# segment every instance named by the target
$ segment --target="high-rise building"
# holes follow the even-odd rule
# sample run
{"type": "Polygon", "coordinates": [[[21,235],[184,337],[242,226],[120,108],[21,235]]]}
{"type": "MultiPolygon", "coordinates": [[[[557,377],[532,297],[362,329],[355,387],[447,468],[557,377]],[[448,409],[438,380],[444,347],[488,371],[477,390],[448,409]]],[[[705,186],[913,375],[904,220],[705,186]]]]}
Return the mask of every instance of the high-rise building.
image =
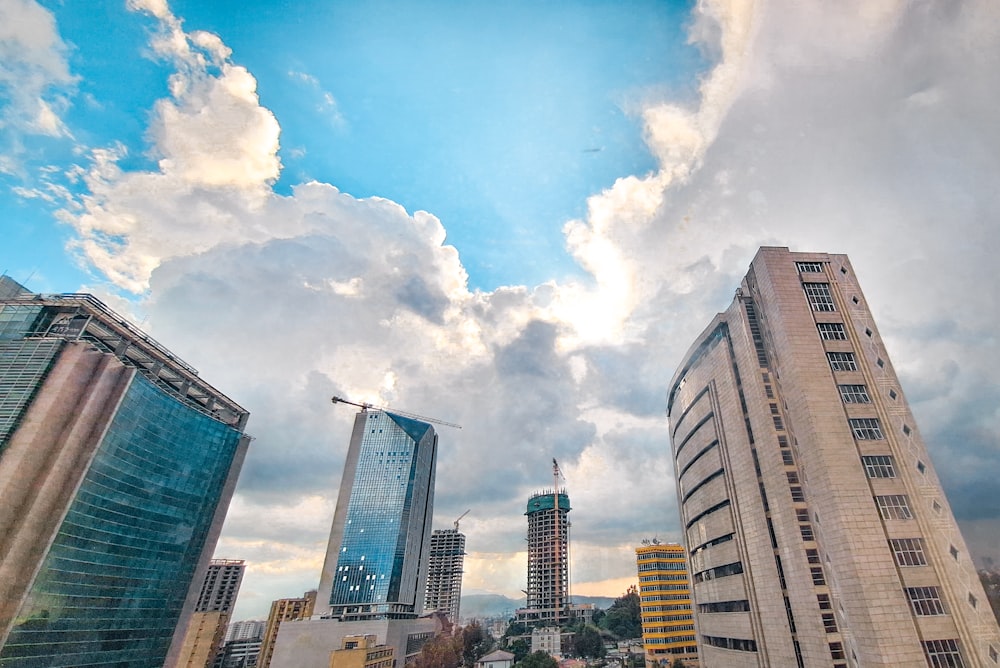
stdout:
{"type": "Polygon", "coordinates": [[[326,557],[318,591],[317,612],[342,620],[412,618],[422,614],[430,545],[437,446],[437,435],[430,424],[382,410],[364,409],[357,414],[342,478],[326,557]]]}
{"type": "Polygon", "coordinates": [[[646,668],[656,668],[673,663],[675,659],[697,661],[697,647],[692,610],[691,592],[685,548],[678,544],[653,542],[636,549],[643,645],[646,668]]]}
{"type": "Polygon", "coordinates": [[[682,524],[690,553],[700,657],[703,666],[950,666],[997,666],[1000,632],[851,264],[846,256],[761,248],[727,312],[718,315],[691,347],[670,384],[667,405],[682,524]]]}
{"type": "Polygon", "coordinates": [[[466,536],[456,529],[436,530],[432,533],[424,607],[427,612],[440,611],[447,615],[451,623],[459,623],[463,570],[466,536]]]}
{"type": "Polygon", "coordinates": [[[257,664],[258,668],[269,668],[274,650],[278,632],[283,622],[308,619],[312,616],[315,606],[317,593],[314,589],[304,593],[302,597],[273,600],[262,639],[260,652],[257,664]]]}
{"type": "Polygon", "coordinates": [[[7,668],[47,665],[57,657],[58,665],[158,666],[175,661],[250,440],[243,433],[248,413],[208,384],[197,371],[92,296],[84,294],[34,295],[6,277],[0,277],[0,500],[0,664],[7,668]]]}
{"type": "Polygon", "coordinates": [[[378,644],[376,635],[361,635],[347,636],[343,638],[341,648],[332,652],[330,658],[330,668],[394,668],[395,664],[394,649],[384,644],[378,644]]]}
{"type": "Polygon", "coordinates": [[[529,498],[525,514],[528,519],[527,548],[527,572],[526,607],[515,612],[517,620],[531,625],[558,626],[564,625],[571,615],[569,596],[568,546],[570,501],[567,494],[556,486],[553,490],[536,493],[529,498]]]}
{"type": "Polygon", "coordinates": [[[326,668],[331,652],[339,648],[339,641],[348,635],[375,635],[380,643],[392,647],[399,666],[413,659],[423,646],[441,627],[436,620],[417,617],[422,614],[430,547],[437,445],[437,436],[433,427],[422,421],[365,406],[356,416],[339,492],[313,620],[282,624],[270,663],[275,668],[326,668]]]}
{"type": "Polygon", "coordinates": [[[245,571],[245,564],[244,560],[214,559],[209,564],[193,614],[189,623],[177,664],[186,668],[211,667],[222,647],[231,615],[245,571]]]}
{"type": "Polygon", "coordinates": [[[225,639],[226,642],[237,640],[252,639],[258,639],[262,638],[267,624],[265,620],[247,620],[230,623],[226,632],[225,639]]]}

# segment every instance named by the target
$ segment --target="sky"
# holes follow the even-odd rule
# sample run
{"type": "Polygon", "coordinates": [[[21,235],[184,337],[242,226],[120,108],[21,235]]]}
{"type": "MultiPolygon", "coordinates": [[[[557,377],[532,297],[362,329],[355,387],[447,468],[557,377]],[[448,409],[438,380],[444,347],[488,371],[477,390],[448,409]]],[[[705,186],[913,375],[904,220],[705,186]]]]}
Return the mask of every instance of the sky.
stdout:
{"type": "Polygon", "coordinates": [[[524,506],[530,493],[551,487],[551,458],[558,458],[572,503],[571,575],[575,594],[617,596],[635,579],[634,548],[644,538],[681,540],[665,413],[666,386],[685,350],[716,313],[726,308],[759,245],[849,254],[969,547],[979,563],[1000,559],[1000,347],[998,343],[1000,216],[1000,10],[989,0],[936,3],[913,0],[629,2],[313,2],[114,0],[77,3],[0,0],[0,270],[38,292],[90,291],[132,319],[249,411],[252,445],[215,555],[250,564],[233,619],[264,618],[271,600],[317,587],[354,410],[329,402],[334,394],[461,424],[461,430],[441,426],[434,525],[445,529],[468,509],[465,591],[520,595],[526,571],[524,506]]]}

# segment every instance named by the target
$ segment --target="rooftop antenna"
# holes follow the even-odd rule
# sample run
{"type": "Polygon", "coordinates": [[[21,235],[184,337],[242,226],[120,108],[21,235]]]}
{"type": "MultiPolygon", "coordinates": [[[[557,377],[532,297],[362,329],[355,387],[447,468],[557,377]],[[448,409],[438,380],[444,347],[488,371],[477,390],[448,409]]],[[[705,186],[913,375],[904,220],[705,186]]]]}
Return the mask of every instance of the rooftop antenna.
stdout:
{"type": "Polygon", "coordinates": [[[404,411],[376,406],[367,402],[359,403],[337,396],[332,396],[332,404],[343,403],[359,407],[363,411],[373,410],[392,413],[404,417],[454,428],[461,429],[461,425],[404,411]]]}

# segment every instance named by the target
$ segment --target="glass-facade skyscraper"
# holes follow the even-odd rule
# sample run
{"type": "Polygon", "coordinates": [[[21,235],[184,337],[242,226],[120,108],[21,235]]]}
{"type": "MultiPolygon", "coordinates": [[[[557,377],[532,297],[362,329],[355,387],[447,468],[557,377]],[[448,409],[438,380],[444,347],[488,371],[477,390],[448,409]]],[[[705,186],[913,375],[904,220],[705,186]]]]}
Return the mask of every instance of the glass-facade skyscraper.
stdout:
{"type": "Polygon", "coordinates": [[[382,410],[364,409],[357,414],[346,461],[317,600],[317,614],[345,620],[413,618],[422,613],[430,543],[437,442],[435,430],[430,424],[382,410]]]}
{"type": "Polygon", "coordinates": [[[160,668],[176,652],[199,591],[191,588],[208,566],[248,443],[243,433],[248,413],[205,382],[194,370],[90,295],[34,295],[7,278],[0,278],[0,631],[0,666],[119,666],[160,668]]]}

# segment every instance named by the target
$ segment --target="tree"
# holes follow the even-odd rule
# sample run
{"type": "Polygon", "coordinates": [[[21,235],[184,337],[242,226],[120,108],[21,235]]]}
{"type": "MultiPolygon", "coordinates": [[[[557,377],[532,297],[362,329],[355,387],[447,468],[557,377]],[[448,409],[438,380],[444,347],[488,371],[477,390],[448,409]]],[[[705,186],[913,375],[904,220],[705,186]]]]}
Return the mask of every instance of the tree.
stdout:
{"type": "Polygon", "coordinates": [[[598,658],[603,657],[606,651],[603,640],[599,631],[595,626],[587,625],[577,631],[574,641],[574,648],[577,655],[587,658],[598,658]]]}
{"type": "Polygon", "coordinates": [[[548,654],[542,651],[536,651],[528,655],[519,662],[515,664],[514,668],[558,668],[558,664],[555,659],[548,654]]]}
{"type": "Polygon", "coordinates": [[[463,665],[467,668],[473,668],[477,660],[492,650],[496,643],[494,638],[478,623],[475,619],[461,630],[461,652],[463,665]]]}
{"type": "Polygon", "coordinates": [[[515,656],[514,660],[515,664],[525,658],[530,652],[530,642],[524,638],[518,638],[509,643],[507,649],[515,656]]]}
{"type": "Polygon", "coordinates": [[[636,586],[631,586],[623,596],[617,598],[600,620],[601,628],[605,629],[621,640],[639,638],[642,634],[640,598],[636,586]]]}
{"type": "Polygon", "coordinates": [[[426,642],[412,664],[412,668],[458,668],[462,666],[461,645],[461,639],[455,636],[441,634],[426,642]]]}

